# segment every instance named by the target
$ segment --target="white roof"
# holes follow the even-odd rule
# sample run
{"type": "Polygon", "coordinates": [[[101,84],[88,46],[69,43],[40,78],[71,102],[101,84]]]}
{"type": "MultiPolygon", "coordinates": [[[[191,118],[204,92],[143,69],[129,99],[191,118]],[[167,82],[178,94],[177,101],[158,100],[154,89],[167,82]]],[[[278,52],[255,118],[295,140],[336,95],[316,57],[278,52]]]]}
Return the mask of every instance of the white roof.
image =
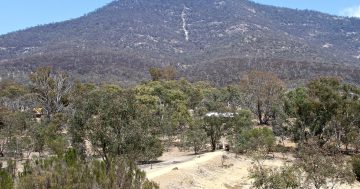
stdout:
{"type": "Polygon", "coordinates": [[[217,112],[210,112],[208,113],[204,116],[209,117],[234,117],[234,113],[228,112],[221,113],[217,112]]]}

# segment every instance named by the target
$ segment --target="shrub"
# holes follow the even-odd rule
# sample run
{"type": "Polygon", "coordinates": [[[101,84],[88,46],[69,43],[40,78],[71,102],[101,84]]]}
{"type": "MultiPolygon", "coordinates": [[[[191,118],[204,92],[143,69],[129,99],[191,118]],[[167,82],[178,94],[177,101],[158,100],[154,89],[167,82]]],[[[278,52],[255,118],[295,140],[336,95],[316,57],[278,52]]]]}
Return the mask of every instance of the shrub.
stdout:
{"type": "Polygon", "coordinates": [[[238,150],[242,152],[246,152],[255,150],[264,149],[268,152],[271,151],[275,144],[275,137],[271,129],[267,128],[252,128],[254,129],[250,129],[242,131],[237,138],[237,146],[238,150]]]}
{"type": "Polygon", "coordinates": [[[360,156],[356,156],[358,157],[354,157],[352,160],[352,163],[353,171],[356,176],[357,180],[360,181],[360,156]]]}
{"type": "Polygon", "coordinates": [[[6,170],[2,169],[0,169],[0,189],[12,189],[13,187],[13,180],[11,176],[6,170]]]}
{"type": "Polygon", "coordinates": [[[63,188],[71,188],[86,189],[93,188],[116,189],[138,189],[142,188],[147,189],[157,189],[158,187],[155,183],[151,182],[146,179],[145,173],[138,169],[135,163],[121,159],[113,159],[109,168],[105,164],[103,161],[94,160],[89,162],[87,162],[80,160],[74,160],[75,156],[74,155],[73,150],[69,150],[66,154],[65,160],[54,158],[43,160],[38,160],[31,165],[31,171],[28,171],[20,176],[17,188],[25,189],[42,188],[54,189],[63,188]]]}
{"type": "Polygon", "coordinates": [[[300,180],[298,175],[300,174],[298,169],[296,167],[290,166],[286,166],[279,168],[265,168],[261,166],[254,166],[250,171],[250,178],[254,179],[253,183],[253,187],[255,188],[264,189],[292,189],[299,188],[301,184],[301,180],[300,180]]]}

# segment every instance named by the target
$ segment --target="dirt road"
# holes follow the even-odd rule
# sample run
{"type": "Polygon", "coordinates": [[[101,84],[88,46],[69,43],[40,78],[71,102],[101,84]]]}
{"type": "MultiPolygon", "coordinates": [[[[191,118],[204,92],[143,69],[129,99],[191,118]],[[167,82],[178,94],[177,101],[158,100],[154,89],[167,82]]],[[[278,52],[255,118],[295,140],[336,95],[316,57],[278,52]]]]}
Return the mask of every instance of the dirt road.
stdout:
{"type": "Polygon", "coordinates": [[[165,174],[170,172],[175,168],[180,170],[181,169],[185,169],[190,168],[197,167],[202,164],[216,157],[220,157],[226,153],[223,151],[217,151],[215,152],[211,152],[199,155],[184,155],[172,158],[156,164],[154,164],[151,169],[151,165],[142,166],[142,168],[146,173],[148,178],[151,179],[165,174]]]}
{"type": "MultiPolygon", "coordinates": [[[[154,164],[152,170],[150,165],[139,166],[147,173],[147,177],[151,180],[156,182],[160,185],[160,189],[250,189],[252,181],[249,177],[249,170],[253,165],[251,160],[249,157],[243,156],[235,157],[234,154],[223,151],[210,152],[199,155],[194,155],[189,152],[180,152],[176,147],[170,151],[166,152],[159,160],[162,162],[154,164]],[[224,164],[228,166],[223,167],[221,161],[224,154],[227,158],[224,164]]],[[[278,167],[284,165],[284,160],[279,157],[274,159],[266,160],[264,164],[271,167],[278,167]]],[[[360,183],[356,183],[352,186],[343,185],[337,189],[360,189],[360,183]]],[[[291,158],[290,156],[286,158],[291,158]]]]}

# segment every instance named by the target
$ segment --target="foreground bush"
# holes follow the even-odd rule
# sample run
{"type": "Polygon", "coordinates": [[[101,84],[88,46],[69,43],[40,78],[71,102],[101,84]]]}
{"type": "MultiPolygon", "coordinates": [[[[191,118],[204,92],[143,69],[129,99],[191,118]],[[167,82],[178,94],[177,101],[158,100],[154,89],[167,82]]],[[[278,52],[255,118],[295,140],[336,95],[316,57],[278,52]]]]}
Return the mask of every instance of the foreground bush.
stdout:
{"type": "Polygon", "coordinates": [[[279,168],[277,167],[269,168],[264,165],[264,161],[260,161],[255,159],[253,168],[250,171],[250,176],[253,180],[253,188],[262,189],[287,189],[310,188],[320,189],[337,188],[341,185],[344,184],[352,185],[355,181],[355,176],[351,169],[351,166],[348,161],[347,158],[341,155],[330,155],[325,151],[317,147],[313,144],[308,145],[303,145],[302,149],[299,150],[297,159],[290,164],[279,168]]]}
{"type": "Polygon", "coordinates": [[[300,187],[301,183],[301,181],[299,175],[300,174],[299,170],[294,167],[289,166],[285,166],[280,168],[264,168],[263,166],[259,165],[255,165],[250,171],[250,178],[254,179],[253,184],[253,188],[262,189],[295,189],[300,187]]]}
{"type": "Polygon", "coordinates": [[[156,184],[148,181],[145,176],[145,173],[138,169],[135,164],[122,160],[115,160],[112,167],[108,170],[103,162],[97,161],[93,161],[87,164],[79,161],[73,165],[68,165],[65,161],[51,160],[43,160],[36,162],[36,165],[30,166],[30,169],[23,173],[19,180],[18,188],[25,189],[61,189],[59,188],[70,189],[74,188],[81,189],[142,189],[149,189],[158,188],[156,184]]]}
{"type": "Polygon", "coordinates": [[[0,189],[12,189],[13,187],[13,180],[11,176],[6,170],[2,169],[0,171],[0,189]]]}
{"type": "Polygon", "coordinates": [[[354,157],[352,161],[353,171],[356,176],[357,180],[360,181],[360,156],[356,156],[358,157],[354,157]]]}
{"type": "Polygon", "coordinates": [[[65,154],[63,158],[51,158],[43,160],[36,160],[32,162],[27,162],[24,166],[24,171],[18,175],[16,183],[14,183],[12,178],[6,169],[0,170],[0,189],[10,189],[14,186],[18,189],[88,189],[155,189],[159,188],[156,184],[147,180],[145,173],[138,169],[135,163],[120,158],[112,159],[111,167],[108,169],[103,161],[96,160],[92,160],[88,162],[78,159],[74,151],[71,150],[65,154]]]}

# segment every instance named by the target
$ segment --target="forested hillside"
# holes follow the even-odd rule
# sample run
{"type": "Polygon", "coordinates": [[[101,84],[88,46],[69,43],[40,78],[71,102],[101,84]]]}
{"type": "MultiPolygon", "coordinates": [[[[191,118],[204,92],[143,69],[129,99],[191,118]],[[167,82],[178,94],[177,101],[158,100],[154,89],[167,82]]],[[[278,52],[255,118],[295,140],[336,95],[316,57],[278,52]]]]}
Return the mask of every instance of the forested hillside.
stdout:
{"type": "Polygon", "coordinates": [[[256,69],[276,73],[290,85],[320,75],[339,76],[352,83],[360,83],[360,19],[334,16],[312,11],[303,11],[262,5],[246,0],[200,0],[192,1],[176,0],[172,1],[160,0],[119,0],[77,19],[30,28],[0,36],[0,73],[2,78],[25,79],[30,71],[41,65],[48,65],[68,71],[73,75],[85,81],[100,82],[104,81],[129,85],[151,78],[147,72],[150,67],[161,67],[171,65],[181,71],[180,77],[185,75],[190,81],[209,80],[219,85],[224,85],[238,81],[246,71],[256,69]]]}

